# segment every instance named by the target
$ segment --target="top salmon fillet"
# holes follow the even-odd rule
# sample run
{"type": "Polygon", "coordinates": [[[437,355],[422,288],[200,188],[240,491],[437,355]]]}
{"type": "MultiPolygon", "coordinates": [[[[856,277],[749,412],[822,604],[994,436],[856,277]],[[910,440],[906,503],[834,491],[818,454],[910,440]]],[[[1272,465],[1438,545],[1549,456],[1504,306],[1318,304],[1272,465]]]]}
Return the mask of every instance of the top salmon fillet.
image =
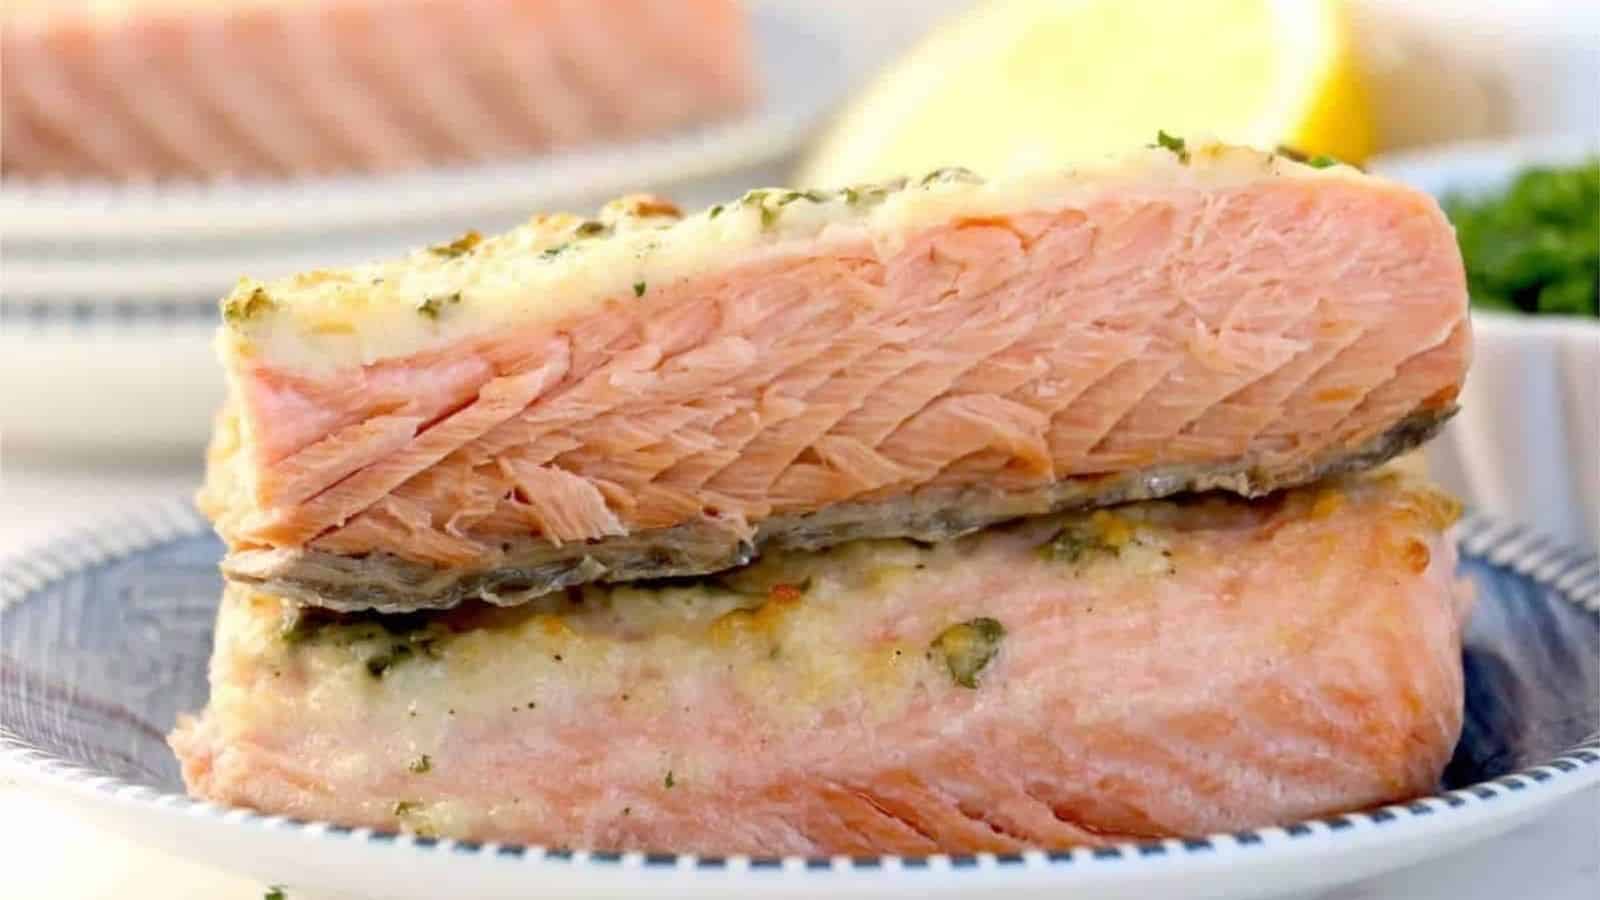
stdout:
{"type": "Polygon", "coordinates": [[[945,538],[1020,515],[1218,488],[1249,496],[1376,463],[1426,439],[1452,411],[1471,353],[1463,269],[1450,226],[1427,195],[1344,167],[1320,169],[1243,148],[1209,144],[1178,154],[1156,148],[1099,168],[986,182],[958,169],[917,180],[828,191],[760,191],[687,217],[657,198],[625,197],[593,219],[545,215],[497,239],[470,234],[391,263],[240,285],[224,302],[219,345],[230,387],[200,501],[229,545],[225,575],[295,601],[345,609],[446,607],[473,596],[508,604],[570,584],[709,572],[746,562],[766,546],[812,548],[863,537],[945,538]]]}

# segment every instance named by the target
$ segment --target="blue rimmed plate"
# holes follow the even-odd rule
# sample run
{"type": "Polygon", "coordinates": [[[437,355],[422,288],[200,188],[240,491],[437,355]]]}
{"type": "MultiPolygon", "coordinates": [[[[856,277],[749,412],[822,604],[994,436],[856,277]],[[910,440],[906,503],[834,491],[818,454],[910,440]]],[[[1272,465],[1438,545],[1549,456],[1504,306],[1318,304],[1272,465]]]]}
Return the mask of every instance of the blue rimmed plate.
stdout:
{"type": "Polygon", "coordinates": [[[267,816],[188,800],[163,737],[178,712],[203,705],[212,618],[221,587],[215,564],[222,548],[187,505],[175,502],[138,518],[111,524],[0,566],[0,753],[81,812],[152,846],[293,887],[366,896],[433,898],[445,884],[454,895],[487,898],[528,896],[780,896],[1072,895],[1076,898],[1177,895],[1243,897],[1320,888],[1371,876],[1499,834],[1600,779],[1600,560],[1515,527],[1476,517],[1462,528],[1463,574],[1477,585],[1476,609],[1466,637],[1467,712],[1464,733],[1438,794],[1411,803],[1262,830],[1098,849],[963,857],[715,858],[665,854],[615,854],[432,840],[267,816]]]}

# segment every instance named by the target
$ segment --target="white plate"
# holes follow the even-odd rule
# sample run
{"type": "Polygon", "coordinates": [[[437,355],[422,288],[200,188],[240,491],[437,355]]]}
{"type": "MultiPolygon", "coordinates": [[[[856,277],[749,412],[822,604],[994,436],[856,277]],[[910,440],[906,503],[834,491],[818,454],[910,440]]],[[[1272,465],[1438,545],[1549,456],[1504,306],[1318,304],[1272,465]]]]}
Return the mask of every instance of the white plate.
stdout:
{"type": "Polygon", "coordinates": [[[1463,575],[1474,580],[1478,602],[1465,639],[1466,724],[1440,793],[1408,804],[1231,834],[1101,848],[956,857],[766,858],[571,851],[540,847],[443,841],[273,817],[189,800],[178,792],[177,766],[161,739],[178,711],[199,708],[206,694],[205,669],[220,582],[215,564],[222,547],[186,503],[171,503],[124,521],[110,522],[0,567],[0,754],[60,803],[148,845],[288,888],[290,898],[310,893],[391,898],[649,897],[910,897],[941,896],[1117,898],[1186,896],[1242,898],[1330,888],[1463,848],[1525,822],[1563,798],[1600,782],[1600,698],[1592,690],[1600,671],[1600,560],[1515,528],[1476,518],[1463,528],[1463,575]]]}

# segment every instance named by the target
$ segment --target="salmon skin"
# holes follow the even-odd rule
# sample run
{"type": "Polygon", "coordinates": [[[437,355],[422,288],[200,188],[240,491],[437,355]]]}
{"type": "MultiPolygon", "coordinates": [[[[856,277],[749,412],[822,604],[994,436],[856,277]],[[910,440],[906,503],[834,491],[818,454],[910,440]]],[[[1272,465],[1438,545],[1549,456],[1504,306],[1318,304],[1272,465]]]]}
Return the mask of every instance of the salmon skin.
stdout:
{"type": "Polygon", "coordinates": [[[593,219],[546,215],[498,239],[469,234],[395,262],[240,285],[224,301],[219,345],[230,383],[201,501],[230,548],[223,570],[230,579],[297,602],[343,609],[437,609],[475,598],[510,605],[572,584],[706,573],[748,562],[765,549],[814,549],[845,540],[902,536],[942,540],[1015,517],[1219,488],[1250,496],[1375,464],[1424,440],[1450,415],[1468,363],[1470,339],[1462,265],[1450,226],[1427,195],[1342,167],[1318,169],[1257,151],[1210,144],[1177,155],[1158,148],[1097,168],[987,182],[955,169],[914,181],[823,191],[760,191],[687,217],[656,197],[625,197],[593,219]]]}
{"type": "Polygon", "coordinates": [[[218,621],[209,710],[182,721],[171,739],[194,796],[271,813],[436,836],[618,850],[774,855],[1001,852],[1235,831],[1404,800],[1433,790],[1461,729],[1461,629],[1467,611],[1444,530],[1457,514],[1454,501],[1387,469],[1251,502],[1216,495],[1031,519],[934,546],[897,540],[855,542],[814,553],[771,552],[752,566],[704,579],[576,588],[510,609],[477,603],[442,612],[393,616],[312,611],[241,586],[228,586],[218,621]]]}
{"type": "Polygon", "coordinates": [[[513,158],[596,141],[633,139],[739,113],[755,98],[755,82],[745,18],[736,0],[436,0],[128,0],[114,4],[27,0],[0,7],[0,170],[7,178],[212,179],[226,176],[289,177],[341,172],[375,172],[513,158]]]}

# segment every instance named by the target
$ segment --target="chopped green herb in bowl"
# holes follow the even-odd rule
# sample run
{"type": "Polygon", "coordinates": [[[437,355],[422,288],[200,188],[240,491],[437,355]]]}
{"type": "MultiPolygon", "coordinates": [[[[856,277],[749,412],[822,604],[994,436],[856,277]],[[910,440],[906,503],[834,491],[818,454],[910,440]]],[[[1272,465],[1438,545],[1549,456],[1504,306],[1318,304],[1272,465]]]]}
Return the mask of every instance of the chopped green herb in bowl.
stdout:
{"type": "Polygon", "coordinates": [[[1571,166],[1534,166],[1521,171],[1505,190],[1477,196],[1450,194],[1442,201],[1445,211],[1455,225],[1466,268],[1471,303],[1478,308],[1517,312],[1592,317],[1600,315],[1600,192],[1600,156],[1571,166]]]}

